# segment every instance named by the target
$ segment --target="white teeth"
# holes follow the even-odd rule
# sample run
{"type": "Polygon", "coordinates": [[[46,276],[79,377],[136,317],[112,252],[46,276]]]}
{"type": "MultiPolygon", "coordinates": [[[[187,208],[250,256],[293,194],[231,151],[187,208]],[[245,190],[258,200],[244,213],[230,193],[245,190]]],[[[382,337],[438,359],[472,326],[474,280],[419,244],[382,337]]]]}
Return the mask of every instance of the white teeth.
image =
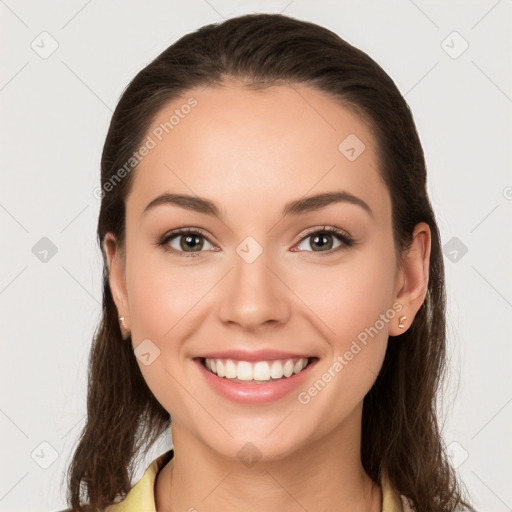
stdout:
{"type": "Polygon", "coordinates": [[[294,367],[294,363],[292,360],[288,360],[285,364],[283,370],[285,377],[290,377],[293,373],[294,367]]]}
{"type": "Polygon", "coordinates": [[[280,379],[284,377],[290,377],[294,374],[300,373],[308,364],[308,358],[267,361],[260,361],[253,363],[245,361],[240,361],[213,359],[205,358],[204,363],[207,369],[221,377],[229,379],[238,379],[244,381],[268,381],[271,379],[280,379]]]}
{"type": "Polygon", "coordinates": [[[254,366],[253,370],[253,374],[254,380],[258,380],[262,381],[269,380],[270,378],[270,367],[268,363],[269,362],[262,361],[261,362],[257,362],[254,366]]]}
{"type": "Polygon", "coordinates": [[[278,361],[274,361],[270,369],[270,376],[274,379],[282,378],[283,376],[283,369],[282,364],[278,361]]]}
{"type": "Polygon", "coordinates": [[[216,372],[219,377],[223,377],[225,376],[224,365],[222,361],[218,360],[215,361],[216,368],[216,372]]]}
{"type": "Polygon", "coordinates": [[[295,363],[295,365],[293,371],[294,375],[295,373],[299,373],[302,370],[303,366],[303,362],[304,361],[300,360],[295,363]]]}
{"type": "Polygon", "coordinates": [[[240,380],[253,380],[253,374],[252,367],[250,363],[245,361],[239,361],[237,367],[237,378],[240,380]]]}
{"type": "Polygon", "coordinates": [[[237,367],[232,360],[227,360],[225,366],[225,377],[228,378],[237,378],[237,367]]]}

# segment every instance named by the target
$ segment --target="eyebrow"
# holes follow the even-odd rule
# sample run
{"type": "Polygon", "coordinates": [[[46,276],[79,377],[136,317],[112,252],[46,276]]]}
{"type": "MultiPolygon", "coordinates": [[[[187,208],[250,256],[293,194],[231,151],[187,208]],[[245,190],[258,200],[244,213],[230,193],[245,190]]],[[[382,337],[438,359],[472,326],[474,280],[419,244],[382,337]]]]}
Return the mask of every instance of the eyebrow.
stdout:
{"type": "MultiPolygon", "coordinates": [[[[282,212],[282,217],[291,216],[296,216],[315,211],[320,210],[332,204],[343,202],[359,206],[363,209],[373,218],[373,211],[367,203],[358,197],[346,191],[338,191],[318,194],[292,201],[286,204],[282,212]]],[[[147,205],[142,213],[143,216],[158,206],[163,205],[174,205],[182,208],[222,219],[224,215],[216,203],[205,198],[183,194],[164,193],[154,199],[147,205]]]]}

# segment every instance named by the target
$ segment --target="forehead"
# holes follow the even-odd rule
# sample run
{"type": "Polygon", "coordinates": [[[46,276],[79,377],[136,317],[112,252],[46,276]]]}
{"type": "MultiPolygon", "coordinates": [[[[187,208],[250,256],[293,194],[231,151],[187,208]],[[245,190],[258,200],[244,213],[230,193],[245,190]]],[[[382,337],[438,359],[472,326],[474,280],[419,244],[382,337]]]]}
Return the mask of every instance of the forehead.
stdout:
{"type": "Polygon", "coordinates": [[[212,198],[222,206],[222,210],[228,215],[230,207],[253,208],[264,202],[267,207],[273,195],[279,204],[305,195],[336,190],[346,190],[371,202],[378,208],[380,201],[385,210],[387,190],[377,171],[378,167],[375,144],[370,129],[362,119],[338,102],[321,92],[303,85],[275,86],[260,90],[251,90],[239,85],[229,85],[192,89],[160,110],[154,119],[145,139],[150,149],[137,167],[127,207],[141,214],[148,202],[163,192],[177,192],[212,198]]]}

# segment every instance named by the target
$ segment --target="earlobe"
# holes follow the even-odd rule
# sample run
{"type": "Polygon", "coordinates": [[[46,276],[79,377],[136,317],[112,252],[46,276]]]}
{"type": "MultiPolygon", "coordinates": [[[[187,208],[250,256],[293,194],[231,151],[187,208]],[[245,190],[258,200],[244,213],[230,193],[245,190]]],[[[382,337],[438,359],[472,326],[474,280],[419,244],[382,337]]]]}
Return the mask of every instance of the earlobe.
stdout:
{"type": "Polygon", "coordinates": [[[395,299],[400,303],[402,307],[396,323],[392,324],[389,331],[390,336],[396,336],[401,334],[409,328],[414,318],[424,301],[427,293],[429,278],[431,243],[431,233],[429,225],[424,222],[416,224],[412,237],[412,242],[410,248],[404,252],[402,260],[402,269],[400,275],[401,282],[403,283],[395,299]]]}

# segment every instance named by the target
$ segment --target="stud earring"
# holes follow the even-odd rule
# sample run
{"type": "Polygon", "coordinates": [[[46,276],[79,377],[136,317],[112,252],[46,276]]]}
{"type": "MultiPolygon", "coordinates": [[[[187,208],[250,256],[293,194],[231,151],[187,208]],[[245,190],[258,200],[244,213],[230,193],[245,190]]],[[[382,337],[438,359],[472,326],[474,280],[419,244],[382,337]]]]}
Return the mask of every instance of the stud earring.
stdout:
{"type": "Polygon", "coordinates": [[[398,327],[402,329],[406,326],[405,325],[404,323],[407,317],[404,315],[399,318],[399,322],[398,327]]]}
{"type": "Polygon", "coordinates": [[[119,317],[119,319],[121,323],[122,331],[122,335],[123,339],[127,339],[129,336],[129,332],[125,325],[125,317],[123,316],[124,317],[119,317]]]}

